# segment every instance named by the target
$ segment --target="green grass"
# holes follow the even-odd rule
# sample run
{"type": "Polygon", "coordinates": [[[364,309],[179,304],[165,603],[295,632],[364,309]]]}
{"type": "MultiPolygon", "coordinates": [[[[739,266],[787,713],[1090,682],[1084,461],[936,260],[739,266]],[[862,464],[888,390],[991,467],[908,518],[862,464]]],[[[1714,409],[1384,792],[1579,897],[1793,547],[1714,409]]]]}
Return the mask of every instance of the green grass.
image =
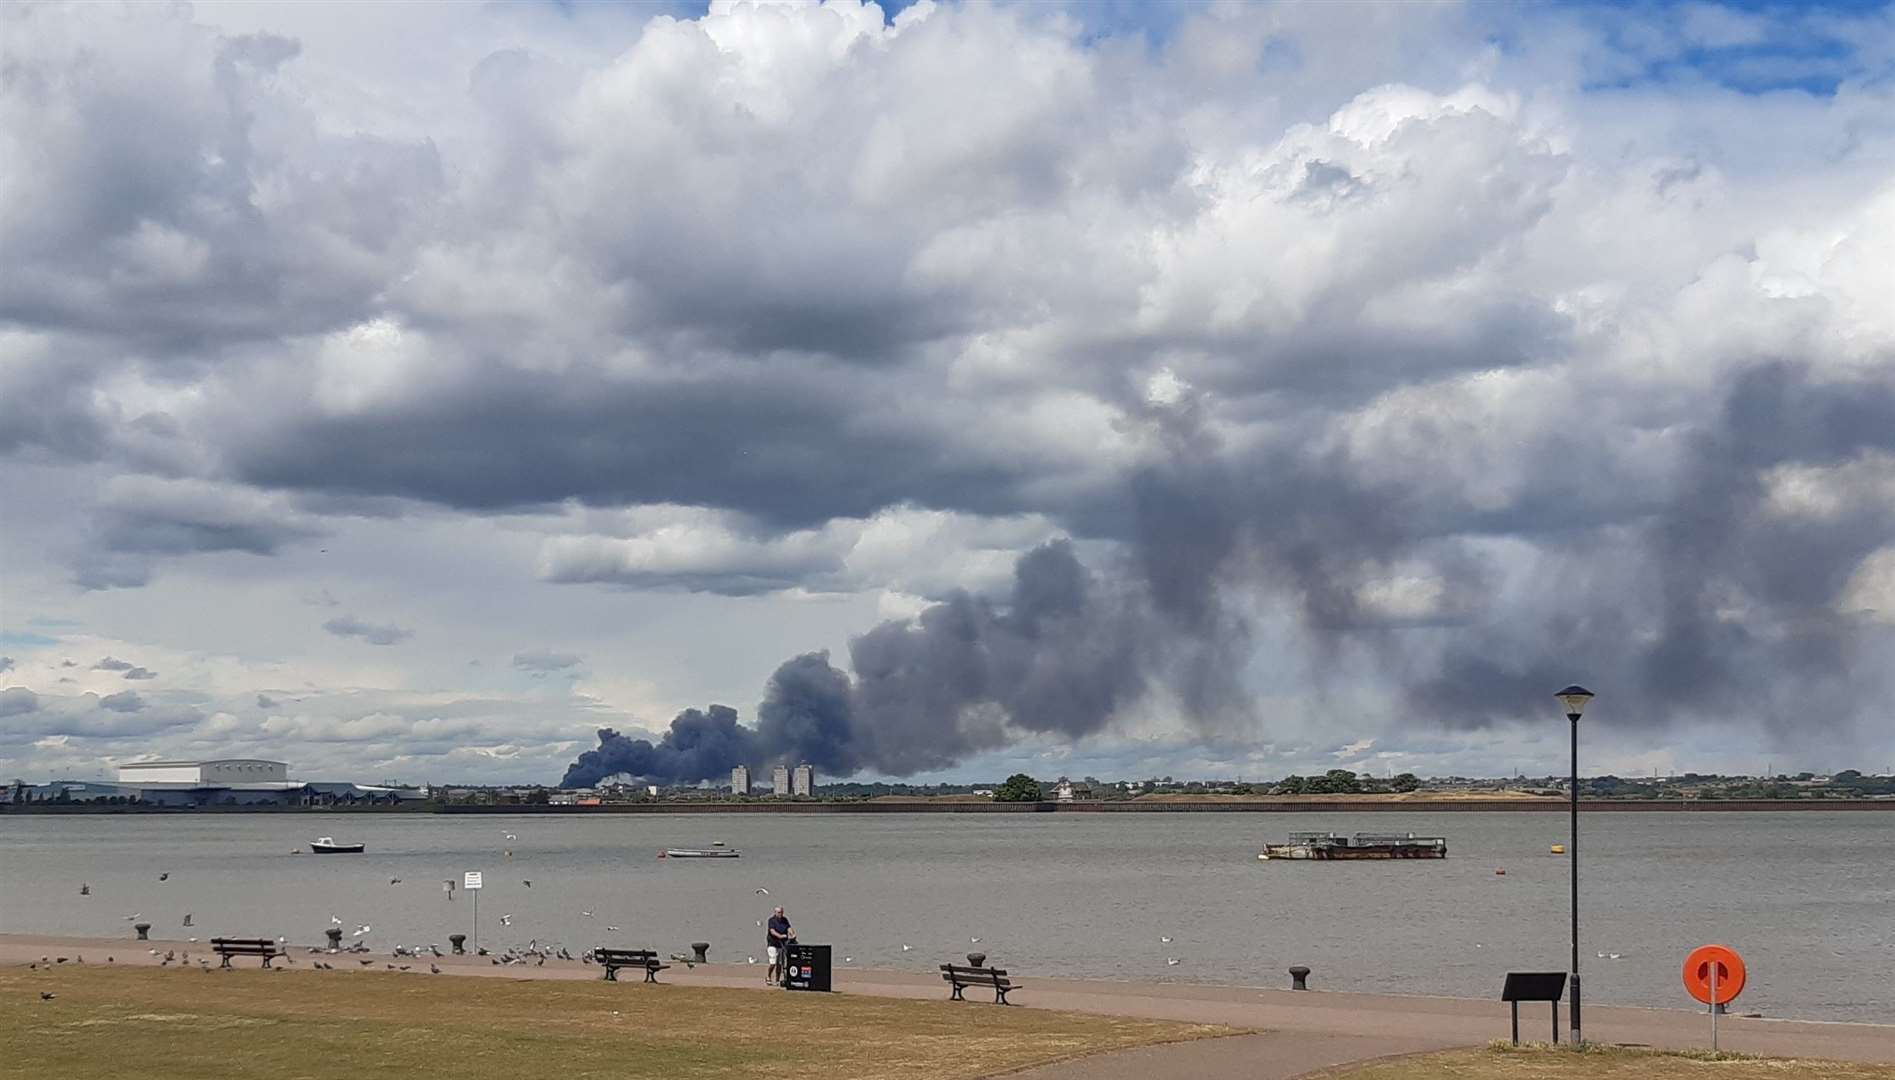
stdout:
{"type": "Polygon", "coordinates": [[[1488,1047],[1401,1058],[1359,1067],[1343,1067],[1321,1075],[1336,1080],[1895,1080],[1895,1066],[1802,1059],[1769,1058],[1707,1051],[1665,1051],[1604,1047],[1592,1044],[1582,1051],[1542,1045],[1514,1046],[1499,1042],[1488,1047]]]}
{"type": "Polygon", "coordinates": [[[564,1080],[693,1080],[742,1077],[973,1078],[1093,1052],[1230,1033],[1224,1028],[957,1003],[596,981],[540,981],[364,972],[159,970],[86,966],[50,970],[0,969],[0,1075],[89,1079],[136,1075],[142,1080],[353,1080],[374,1075],[489,1080],[554,1077],[564,1080]]]}

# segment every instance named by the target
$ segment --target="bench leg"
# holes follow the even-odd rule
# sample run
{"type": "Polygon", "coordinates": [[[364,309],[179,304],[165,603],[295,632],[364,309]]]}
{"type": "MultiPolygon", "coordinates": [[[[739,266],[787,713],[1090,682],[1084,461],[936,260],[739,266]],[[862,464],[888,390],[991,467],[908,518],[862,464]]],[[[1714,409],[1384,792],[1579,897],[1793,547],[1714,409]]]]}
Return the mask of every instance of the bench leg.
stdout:
{"type": "Polygon", "coordinates": [[[605,968],[604,981],[617,981],[616,976],[616,968],[608,966],[605,968]]]}
{"type": "Polygon", "coordinates": [[[963,987],[955,982],[952,986],[951,1000],[956,1001],[963,1001],[964,999],[962,995],[963,987]]]}
{"type": "Polygon", "coordinates": [[[231,956],[227,954],[221,956],[221,962],[220,967],[225,968],[231,968],[231,956]]]}
{"type": "Polygon", "coordinates": [[[1006,995],[1010,990],[996,989],[996,1003],[1003,1005],[1011,1004],[1006,999],[1006,995]]]}
{"type": "Polygon", "coordinates": [[[264,956],[262,959],[262,968],[267,969],[271,969],[271,961],[272,957],[268,956],[264,956]]]}
{"type": "Polygon", "coordinates": [[[647,968],[645,974],[645,981],[648,983],[657,983],[656,971],[649,968],[647,968]]]}

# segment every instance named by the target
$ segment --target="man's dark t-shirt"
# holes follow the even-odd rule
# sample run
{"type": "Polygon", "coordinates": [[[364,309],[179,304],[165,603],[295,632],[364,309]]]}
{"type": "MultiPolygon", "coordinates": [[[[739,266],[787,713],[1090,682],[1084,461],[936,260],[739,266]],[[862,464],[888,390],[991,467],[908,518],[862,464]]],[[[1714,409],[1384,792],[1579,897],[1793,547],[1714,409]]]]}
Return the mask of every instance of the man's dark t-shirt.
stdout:
{"type": "Polygon", "coordinates": [[[767,925],[766,945],[782,947],[786,944],[786,939],[791,930],[791,924],[785,916],[772,916],[767,925]]]}

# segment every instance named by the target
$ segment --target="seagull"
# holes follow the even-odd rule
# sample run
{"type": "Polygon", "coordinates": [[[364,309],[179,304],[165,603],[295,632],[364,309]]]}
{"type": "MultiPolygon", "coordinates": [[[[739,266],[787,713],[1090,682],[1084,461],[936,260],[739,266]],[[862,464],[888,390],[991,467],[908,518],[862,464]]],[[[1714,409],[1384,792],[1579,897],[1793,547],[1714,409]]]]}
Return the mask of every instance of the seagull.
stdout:
{"type": "Polygon", "coordinates": [[[516,834],[509,832],[505,832],[503,829],[503,836],[505,840],[510,841],[518,840],[516,834]]]}
{"type": "Polygon", "coordinates": [[[123,921],[134,921],[142,917],[142,913],[134,913],[123,917],[123,921]]]}
{"type": "Polygon", "coordinates": [[[1168,944],[1172,942],[1173,938],[1169,936],[1161,936],[1160,941],[1168,944]]]}
{"type": "Polygon", "coordinates": [[[1609,959],[1616,960],[1622,959],[1622,955],[1618,953],[1611,953],[1608,957],[1609,959]]]}
{"type": "Polygon", "coordinates": [[[606,929],[609,932],[619,932],[621,928],[617,926],[607,926],[606,929]]]}
{"type": "Polygon", "coordinates": [[[503,914],[500,918],[501,924],[504,926],[510,926],[513,916],[510,914],[503,914]]]}
{"type": "Polygon", "coordinates": [[[593,912],[589,910],[582,910],[581,916],[585,918],[593,918],[593,912]]]}
{"type": "Polygon", "coordinates": [[[844,956],[844,963],[853,963],[853,957],[851,956],[844,956]]]}
{"type": "Polygon", "coordinates": [[[976,936],[974,937],[970,937],[970,942],[978,944],[981,939],[976,936]]]}
{"type": "Polygon", "coordinates": [[[770,895],[768,888],[759,887],[755,889],[755,895],[770,895]]]}
{"type": "Polygon", "coordinates": [[[332,914],[330,917],[330,921],[332,925],[339,926],[344,925],[343,920],[332,914]]]}
{"type": "Polygon", "coordinates": [[[912,946],[908,944],[903,944],[901,947],[902,951],[906,952],[908,951],[912,951],[912,946]]]}
{"type": "Polygon", "coordinates": [[[1182,962],[1177,958],[1167,958],[1166,962],[1168,966],[1177,966],[1182,962]]]}
{"type": "Polygon", "coordinates": [[[747,959],[747,963],[753,965],[757,963],[757,960],[755,956],[748,956],[747,959]]]}
{"type": "Polygon", "coordinates": [[[1607,957],[1606,953],[1602,951],[1596,953],[1597,958],[1603,959],[1607,957]]]}
{"type": "Polygon", "coordinates": [[[371,931],[371,926],[367,924],[363,924],[353,932],[352,936],[358,937],[366,934],[371,931]]]}

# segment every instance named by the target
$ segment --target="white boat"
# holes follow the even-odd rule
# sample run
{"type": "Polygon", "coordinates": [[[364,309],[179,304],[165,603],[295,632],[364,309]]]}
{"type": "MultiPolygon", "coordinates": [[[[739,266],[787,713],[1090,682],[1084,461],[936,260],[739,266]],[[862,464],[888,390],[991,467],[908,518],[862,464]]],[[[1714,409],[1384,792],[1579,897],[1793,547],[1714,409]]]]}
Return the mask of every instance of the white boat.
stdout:
{"type": "Polygon", "coordinates": [[[320,854],[327,853],[362,853],[366,846],[362,843],[339,843],[332,837],[325,836],[312,841],[310,845],[312,852],[320,854]]]}
{"type": "Polygon", "coordinates": [[[742,853],[736,849],[724,848],[703,849],[668,848],[660,852],[660,858],[738,858],[742,853]]]}

